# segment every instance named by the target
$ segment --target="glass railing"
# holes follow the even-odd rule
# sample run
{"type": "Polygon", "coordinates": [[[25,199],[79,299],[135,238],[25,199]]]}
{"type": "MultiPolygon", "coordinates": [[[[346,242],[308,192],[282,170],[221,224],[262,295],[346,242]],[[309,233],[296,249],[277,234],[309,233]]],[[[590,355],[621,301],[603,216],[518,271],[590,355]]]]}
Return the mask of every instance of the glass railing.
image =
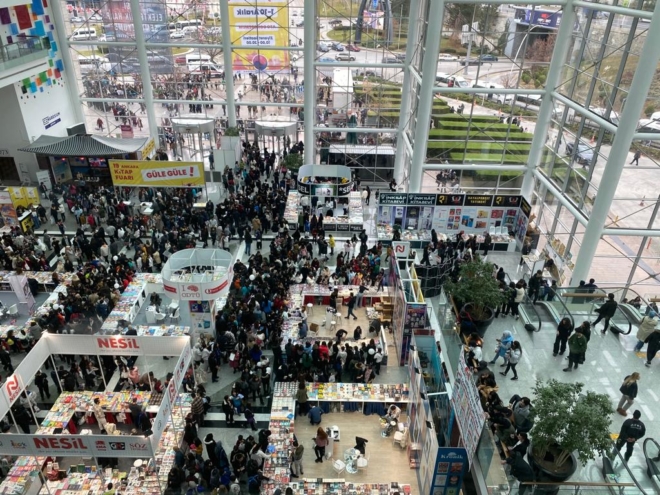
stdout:
{"type": "MultiPolygon", "coordinates": [[[[518,308],[525,327],[529,326],[528,330],[540,332],[545,326],[555,332],[558,322],[562,319],[566,317],[574,324],[573,316],[562,299],[547,293],[537,299],[535,304],[526,292],[523,301],[518,308]]],[[[506,274],[506,280],[507,284],[511,281],[506,274]]]]}
{"type": "Polygon", "coordinates": [[[43,52],[50,49],[50,40],[46,37],[42,38],[36,37],[27,37],[18,40],[12,43],[0,45],[0,68],[6,70],[30,61],[35,60],[44,56],[43,52]]]}

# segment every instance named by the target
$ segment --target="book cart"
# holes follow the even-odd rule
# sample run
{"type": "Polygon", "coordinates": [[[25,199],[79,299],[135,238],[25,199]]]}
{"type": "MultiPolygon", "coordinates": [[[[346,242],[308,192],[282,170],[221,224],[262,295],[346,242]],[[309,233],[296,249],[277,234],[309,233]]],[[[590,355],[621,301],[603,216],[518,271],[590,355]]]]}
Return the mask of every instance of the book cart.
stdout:
{"type": "Polygon", "coordinates": [[[30,352],[30,359],[24,359],[3,385],[0,397],[0,416],[13,418],[10,408],[19,397],[38,370],[53,354],[83,354],[137,356],[179,356],[171,379],[163,395],[146,392],[78,392],[62,393],[34,434],[13,433],[0,443],[0,454],[18,457],[7,477],[0,486],[0,494],[83,495],[102,494],[111,481],[122,494],[160,495],[166,487],[167,475],[174,462],[174,447],[181,445],[185,417],[190,411],[191,397],[185,394],[180,395],[179,390],[192,357],[189,337],[144,337],[63,335],[45,334],[30,352]],[[152,418],[152,429],[148,436],[127,435],[116,432],[107,435],[93,434],[75,421],[78,413],[91,411],[90,403],[98,396],[107,418],[113,423],[130,423],[130,415],[125,404],[135,398],[152,418]],[[98,469],[98,460],[108,458],[136,458],[130,472],[121,472],[116,469],[98,469]],[[65,470],[60,469],[58,458],[80,458],[80,463],[65,470]]]}

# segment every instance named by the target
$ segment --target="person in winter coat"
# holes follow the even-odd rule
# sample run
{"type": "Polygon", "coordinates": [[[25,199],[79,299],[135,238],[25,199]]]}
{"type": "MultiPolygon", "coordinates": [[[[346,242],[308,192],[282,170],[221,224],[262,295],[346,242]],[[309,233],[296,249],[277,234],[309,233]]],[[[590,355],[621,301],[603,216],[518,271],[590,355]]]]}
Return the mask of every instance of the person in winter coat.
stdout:
{"type": "Polygon", "coordinates": [[[647,361],[645,364],[646,367],[650,367],[653,359],[659,350],[660,352],[660,332],[654,332],[646,339],[647,347],[647,361]]]}
{"type": "Polygon", "coordinates": [[[511,307],[512,315],[514,315],[516,320],[520,319],[519,318],[519,307],[520,303],[522,303],[524,299],[525,293],[523,285],[519,282],[515,287],[516,293],[511,307]]]}
{"type": "Polygon", "coordinates": [[[534,304],[535,304],[539,296],[541,285],[543,279],[542,272],[543,271],[539,270],[530,278],[528,286],[528,296],[532,299],[534,304]]]}
{"type": "Polygon", "coordinates": [[[597,319],[591,324],[594,328],[603,318],[605,321],[604,328],[602,331],[603,334],[606,333],[609,327],[610,320],[614,315],[619,304],[614,300],[614,294],[610,293],[606,302],[600,307],[595,311],[599,315],[597,319]]]}
{"type": "Polygon", "coordinates": [[[553,348],[553,356],[557,356],[558,354],[563,355],[566,349],[568,339],[573,331],[574,327],[570,319],[568,318],[563,318],[560,322],[557,328],[556,337],[553,348]]]}
{"type": "Polygon", "coordinates": [[[507,458],[505,462],[510,465],[510,474],[520,482],[519,495],[523,495],[527,490],[532,488],[532,485],[526,485],[521,483],[533,482],[535,478],[534,473],[530,465],[522,457],[519,452],[515,452],[507,458]]]}
{"type": "Polygon", "coordinates": [[[498,344],[495,357],[491,360],[489,364],[494,364],[499,357],[504,357],[505,362],[502,366],[506,366],[506,356],[508,351],[511,347],[513,340],[512,333],[506,329],[503,334],[501,339],[497,339],[498,344]]]}
{"type": "Polygon", "coordinates": [[[648,315],[643,317],[637,332],[636,336],[638,341],[634,348],[634,352],[639,352],[642,348],[647,338],[654,332],[659,329],[655,329],[658,322],[657,314],[655,311],[651,310],[648,315]]]}
{"type": "Polygon", "coordinates": [[[577,369],[581,360],[581,356],[586,353],[588,341],[583,333],[577,330],[568,340],[569,354],[569,362],[568,367],[563,369],[564,372],[569,372],[573,369],[577,369]]]}
{"type": "Polygon", "coordinates": [[[638,387],[637,383],[640,378],[640,373],[635,372],[630,375],[626,376],[620,390],[622,396],[617,407],[617,412],[623,416],[627,416],[627,410],[633,403],[638,391],[638,387]]]}
{"type": "Polygon", "coordinates": [[[218,467],[218,460],[216,454],[216,441],[215,441],[212,433],[208,433],[204,439],[204,443],[208,457],[214,466],[218,467]]]}
{"type": "Polygon", "coordinates": [[[624,455],[626,462],[631,458],[635,442],[645,435],[646,431],[644,423],[640,421],[641,413],[639,410],[635,410],[631,419],[627,419],[622,425],[619,436],[616,442],[616,447],[620,452],[625,441],[626,445],[626,451],[624,455]]]}
{"type": "Polygon", "coordinates": [[[520,342],[514,341],[512,344],[505,357],[506,363],[506,367],[504,372],[500,372],[501,376],[506,376],[510,368],[513,372],[512,380],[518,380],[516,368],[522,354],[522,350],[520,342]]]}

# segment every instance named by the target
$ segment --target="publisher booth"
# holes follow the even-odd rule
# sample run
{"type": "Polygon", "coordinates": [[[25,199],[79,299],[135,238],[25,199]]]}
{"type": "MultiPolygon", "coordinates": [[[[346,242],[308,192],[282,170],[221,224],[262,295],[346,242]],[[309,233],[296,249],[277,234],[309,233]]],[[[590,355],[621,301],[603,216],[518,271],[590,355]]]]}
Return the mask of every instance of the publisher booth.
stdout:
{"type": "MultiPolygon", "coordinates": [[[[0,488],[3,493],[41,494],[62,493],[101,493],[110,482],[122,493],[161,494],[166,486],[168,472],[174,464],[174,448],[181,445],[184,419],[190,408],[190,396],[178,393],[191,362],[192,354],[189,337],[161,337],[62,335],[44,334],[31,351],[29,359],[24,359],[4,384],[0,396],[0,417],[6,417],[16,428],[0,442],[0,455],[19,456],[0,488]],[[166,389],[160,394],[153,392],[92,392],[88,391],[62,392],[44,419],[37,422],[37,431],[26,435],[16,419],[14,405],[23,395],[32,379],[48,360],[55,366],[53,355],[82,355],[138,357],[163,356],[177,357],[177,363],[166,389]],[[150,419],[151,428],[137,433],[128,403],[137,403],[150,419]],[[126,472],[101,466],[116,466],[121,458],[136,459],[126,472]],[[99,399],[104,418],[99,418],[93,408],[95,399],[99,399]],[[100,433],[100,421],[104,421],[106,435],[100,433]],[[69,466],[62,470],[60,463],[69,466]]],[[[37,420],[35,407],[28,401],[30,417],[37,420]]]]}

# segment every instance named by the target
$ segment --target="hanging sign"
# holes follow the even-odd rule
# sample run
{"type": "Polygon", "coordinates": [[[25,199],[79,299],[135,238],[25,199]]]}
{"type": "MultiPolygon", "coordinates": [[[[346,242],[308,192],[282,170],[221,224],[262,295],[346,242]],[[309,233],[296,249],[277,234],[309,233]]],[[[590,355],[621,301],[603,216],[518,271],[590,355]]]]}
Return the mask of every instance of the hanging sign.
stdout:
{"type": "Polygon", "coordinates": [[[205,185],[204,166],[203,162],[178,162],[143,160],[110,160],[109,165],[114,186],[155,187],[199,187],[205,185]]]}

